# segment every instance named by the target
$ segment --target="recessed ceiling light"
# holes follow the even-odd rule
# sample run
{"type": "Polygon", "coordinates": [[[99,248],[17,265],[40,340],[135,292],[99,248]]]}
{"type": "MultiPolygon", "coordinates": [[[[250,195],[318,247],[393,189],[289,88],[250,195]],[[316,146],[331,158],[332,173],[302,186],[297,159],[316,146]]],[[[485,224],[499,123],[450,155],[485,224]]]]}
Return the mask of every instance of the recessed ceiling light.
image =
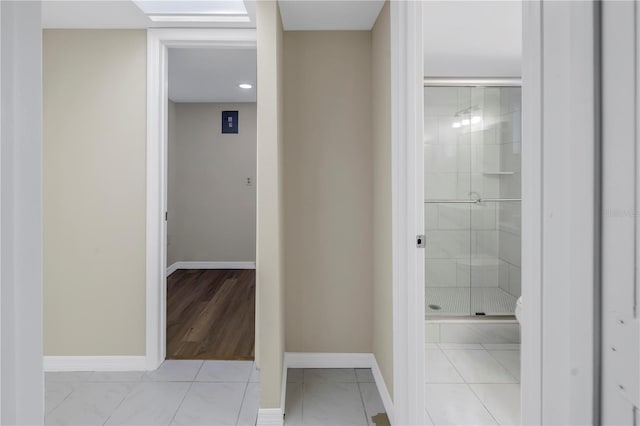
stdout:
{"type": "Polygon", "coordinates": [[[242,83],[237,86],[243,89],[250,89],[254,86],[251,84],[246,83],[242,83]]]}

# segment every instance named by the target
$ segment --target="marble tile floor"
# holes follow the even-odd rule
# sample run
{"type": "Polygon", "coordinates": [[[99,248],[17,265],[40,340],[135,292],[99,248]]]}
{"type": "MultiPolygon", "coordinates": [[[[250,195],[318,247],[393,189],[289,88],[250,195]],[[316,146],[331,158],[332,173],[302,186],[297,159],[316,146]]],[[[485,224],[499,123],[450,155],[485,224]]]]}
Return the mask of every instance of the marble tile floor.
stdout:
{"type": "Polygon", "coordinates": [[[78,372],[45,373],[45,425],[53,425],[179,425],[254,426],[256,421],[259,401],[259,374],[253,361],[196,361],[168,360],[163,363],[158,370],[150,372],[78,372]]]}
{"type": "Polygon", "coordinates": [[[463,344],[427,343],[425,352],[427,424],[439,426],[448,425],[492,425],[513,426],[520,425],[520,344],[463,344]]]}
{"type": "MultiPolygon", "coordinates": [[[[259,400],[259,375],[252,361],[193,361],[169,360],[154,372],[87,372],[47,373],[45,377],[46,416],[45,425],[186,425],[248,426],[255,425],[259,400]]],[[[516,344],[432,344],[426,344],[426,423],[434,425],[520,425],[520,346],[516,344]]],[[[309,425],[340,426],[384,424],[380,416],[385,410],[370,369],[289,369],[287,377],[287,384],[285,425],[296,426],[309,425]]]]}
{"type": "Polygon", "coordinates": [[[383,425],[388,424],[383,404],[370,369],[289,369],[287,376],[287,387],[285,407],[285,425],[290,426],[312,425],[333,426],[350,426],[383,425]]]}

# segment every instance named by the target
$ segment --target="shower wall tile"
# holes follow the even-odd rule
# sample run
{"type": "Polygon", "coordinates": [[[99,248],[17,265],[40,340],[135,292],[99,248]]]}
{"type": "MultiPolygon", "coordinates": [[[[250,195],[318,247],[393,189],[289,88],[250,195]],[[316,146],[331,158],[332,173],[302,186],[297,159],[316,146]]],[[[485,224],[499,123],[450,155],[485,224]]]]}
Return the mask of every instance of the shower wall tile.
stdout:
{"type": "Polygon", "coordinates": [[[466,204],[443,204],[438,204],[438,228],[444,230],[468,230],[471,223],[471,218],[470,205],[466,204]]]}
{"type": "Polygon", "coordinates": [[[431,116],[426,116],[424,122],[424,140],[425,144],[438,143],[438,118],[431,116]]]}
{"type": "Polygon", "coordinates": [[[472,205],[471,210],[471,228],[478,230],[493,230],[497,229],[497,203],[482,203],[484,204],[472,205]]]}
{"type": "Polygon", "coordinates": [[[456,197],[456,193],[458,177],[458,173],[429,173],[425,172],[425,199],[451,199],[456,197]]]}
{"type": "Polygon", "coordinates": [[[457,287],[471,287],[471,269],[469,264],[471,259],[466,259],[464,260],[458,260],[456,270],[456,279],[457,287]]]}
{"type": "Polygon", "coordinates": [[[499,230],[509,232],[513,234],[520,235],[521,231],[521,202],[503,202],[498,204],[497,221],[497,226],[499,230]]]}
{"type": "Polygon", "coordinates": [[[482,174],[482,190],[481,194],[482,198],[500,198],[500,193],[501,175],[482,174]]]}
{"type": "Polygon", "coordinates": [[[482,145],[482,150],[480,150],[482,154],[482,158],[481,165],[479,171],[484,172],[493,172],[501,170],[501,165],[502,145],[487,145],[482,145]]]}
{"type": "Polygon", "coordinates": [[[426,287],[449,287],[456,286],[456,269],[457,263],[455,259],[427,259],[425,265],[426,287]]]}
{"type": "Polygon", "coordinates": [[[433,204],[425,203],[425,230],[433,230],[438,229],[438,208],[437,204],[433,204]]]}
{"type": "Polygon", "coordinates": [[[484,231],[486,230],[471,230],[471,243],[473,248],[472,255],[475,257],[481,257],[498,258],[498,231],[494,230],[484,231]]]}
{"type": "Polygon", "coordinates": [[[521,268],[513,265],[509,265],[509,288],[508,292],[515,297],[520,297],[522,293],[521,288],[521,268]]]}
{"type": "Polygon", "coordinates": [[[500,191],[500,196],[503,198],[521,198],[521,172],[516,172],[512,175],[508,175],[502,176],[500,191]]]}
{"type": "Polygon", "coordinates": [[[467,172],[461,173],[463,172],[457,174],[458,176],[456,188],[456,198],[465,200],[469,199],[472,185],[472,175],[467,172]]]}
{"type": "Polygon", "coordinates": [[[501,114],[504,114],[512,112],[521,110],[521,88],[502,88],[501,92],[500,109],[501,114]]]}
{"type": "Polygon", "coordinates": [[[483,103],[482,105],[484,117],[491,117],[498,116],[502,114],[501,109],[502,108],[501,101],[501,94],[502,88],[484,88],[482,99],[483,103]]]}
{"type": "Polygon", "coordinates": [[[458,136],[459,132],[458,129],[452,128],[453,118],[452,116],[448,117],[443,117],[439,118],[438,123],[438,144],[453,144],[457,143],[458,136]]]}
{"type": "Polygon", "coordinates": [[[497,261],[493,264],[475,264],[471,266],[471,287],[498,287],[498,265],[497,261]]]}
{"type": "Polygon", "coordinates": [[[521,115],[519,111],[503,115],[500,123],[499,130],[498,143],[502,144],[507,143],[517,142],[521,141],[521,115]]]}
{"type": "Polygon", "coordinates": [[[482,131],[475,133],[471,136],[471,145],[487,145],[500,143],[498,141],[498,135],[499,123],[494,124],[484,123],[482,131]]]}
{"type": "Polygon", "coordinates": [[[499,287],[503,290],[510,293],[511,292],[510,273],[510,265],[506,262],[502,260],[499,260],[499,266],[498,275],[499,287]]]}
{"type": "Polygon", "coordinates": [[[463,140],[465,138],[461,137],[459,140],[457,150],[458,148],[457,163],[457,172],[464,171],[469,171],[471,168],[471,158],[472,148],[468,142],[463,140]]]}
{"type": "Polygon", "coordinates": [[[437,173],[437,168],[436,149],[437,145],[430,143],[424,143],[424,170],[425,174],[430,173],[437,173]]]}
{"type": "Polygon", "coordinates": [[[499,252],[500,250],[499,258],[513,265],[520,267],[521,265],[521,239],[519,235],[504,231],[498,231],[499,235],[499,252]]]}
{"type": "Polygon", "coordinates": [[[471,247],[468,230],[464,231],[445,231],[439,230],[437,231],[427,231],[425,253],[427,259],[448,259],[465,257],[469,255],[471,247]]]}
{"type": "Polygon", "coordinates": [[[435,150],[436,164],[436,172],[457,173],[458,171],[458,146],[457,141],[451,141],[453,143],[441,144],[434,146],[435,150]]]}
{"type": "Polygon", "coordinates": [[[500,158],[501,162],[500,169],[507,172],[521,172],[521,143],[515,143],[511,142],[499,145],[501,153],[500,154],[500,158]]]}

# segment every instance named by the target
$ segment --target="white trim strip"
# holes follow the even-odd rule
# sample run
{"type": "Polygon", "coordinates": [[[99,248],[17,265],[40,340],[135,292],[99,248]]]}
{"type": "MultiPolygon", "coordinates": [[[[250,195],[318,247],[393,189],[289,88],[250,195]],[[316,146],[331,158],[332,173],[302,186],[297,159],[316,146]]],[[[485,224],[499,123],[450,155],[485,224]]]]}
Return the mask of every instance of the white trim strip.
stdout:
{"type": "MultiPolygon", "coordinates": [[[[394,424],[394,407],[393,402],[374,355],[371,353],[310,353],[286,352],[284,359],[284,367],[283,380],[286,385],[286,372],[288,368],[371,368],[376,385],[384,405],[386,412],[391,424],[394,424]]],[[[283,392],[282,401],[285,401],[286,386],[283,386],[283,392]]]]}
{"type": "Polygon", "coordinates": [[[176,262],[167,268],[166,275],[168,276],[177,270],[182,269],[256,269],[256,262],[247,261],[239,262],[200,262],[196,261],[194,262],[187,261],[183,262],[176,262]]]}
{"type": "Polygon", "coordinates": [[[44,372],[81,371],[147,371],[146,356],[44,356],[43,359],[44,372]]]}
{"type": "Polygon", "coordinates": [[[259,409],[258,414],[256,426],[284,426],[284,411],[280,408],[275,408],[273,409],[259,409]]]}

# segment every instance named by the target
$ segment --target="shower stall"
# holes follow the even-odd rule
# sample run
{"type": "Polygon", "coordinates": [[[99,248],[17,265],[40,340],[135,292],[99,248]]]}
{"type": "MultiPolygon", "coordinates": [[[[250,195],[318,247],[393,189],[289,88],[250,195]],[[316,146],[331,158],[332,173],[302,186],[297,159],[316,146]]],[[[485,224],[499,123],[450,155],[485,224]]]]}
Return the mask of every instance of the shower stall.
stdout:
{"type": "MultiPolygon", "coordinates": [[[[425,303],[428,335],[435,339],[435,325],[458,320],[476,324],[482,320],[511,325],[517,335],[517,325],[513,316],[517,300],[521,293],[521,92],[519,81],[510,79],[469,80],[465,79],[425,79],[424,98],[425,214],[426,244],[425,303]]],[[[437,329],[438,339],[445,337],[437,329]]]]}

